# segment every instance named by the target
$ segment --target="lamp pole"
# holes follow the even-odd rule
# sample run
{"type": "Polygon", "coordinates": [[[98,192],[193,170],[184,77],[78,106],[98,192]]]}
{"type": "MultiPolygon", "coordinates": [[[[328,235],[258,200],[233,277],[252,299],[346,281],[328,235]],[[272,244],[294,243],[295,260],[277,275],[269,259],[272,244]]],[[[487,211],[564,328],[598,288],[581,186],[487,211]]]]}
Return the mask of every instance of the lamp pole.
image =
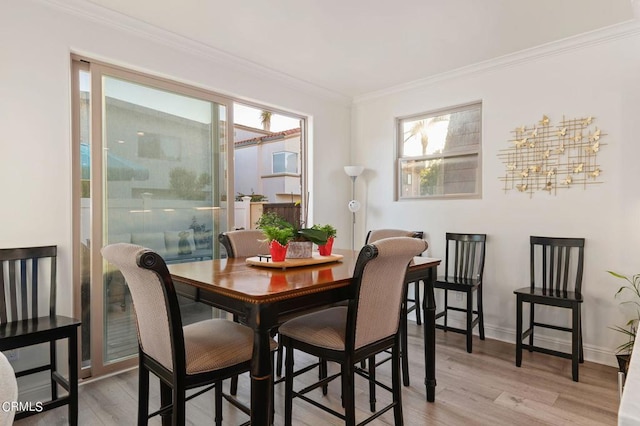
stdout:
{"type": "Polygon", "coordinates": [[[345,166],[344,169],[346,174],[351,178],[352,182],[352,195],[351,199],[348,204],[348,208],[352,213],[352,234],[351,245],[352,251],[355,250],[355,231],[356,213],[360,208],[360,204],[355,198],[355,183],[357,178],[364,170],[364,166],[345,166]]]}

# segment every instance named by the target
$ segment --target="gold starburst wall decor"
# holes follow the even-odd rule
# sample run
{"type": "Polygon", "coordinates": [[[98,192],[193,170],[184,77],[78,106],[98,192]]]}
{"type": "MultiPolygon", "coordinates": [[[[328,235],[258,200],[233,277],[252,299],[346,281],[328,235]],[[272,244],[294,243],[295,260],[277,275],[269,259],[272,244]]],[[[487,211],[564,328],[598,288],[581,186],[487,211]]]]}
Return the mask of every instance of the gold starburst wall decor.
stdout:
{"type": "Polygon", "coordinates": [[[604,172],[597,160],[597,155],[602,147],[608,145],[601,140],[607,135],[595,125],[595,118],[591,116],[587,117],[568,119],[563,118],[558,125],[554,125],[546,114],[536,124],[529,126],[523,125],[512,130],[508,148],[500,150],[498,156],[505,165],[505,175],[499,178],[504,184],[505,193],[511,190],[526,193],[531,197],[537,191],[557,195],[558,190],[579,187],[586,188],[588,185],[602,183],[599,179],[604,172]]]}

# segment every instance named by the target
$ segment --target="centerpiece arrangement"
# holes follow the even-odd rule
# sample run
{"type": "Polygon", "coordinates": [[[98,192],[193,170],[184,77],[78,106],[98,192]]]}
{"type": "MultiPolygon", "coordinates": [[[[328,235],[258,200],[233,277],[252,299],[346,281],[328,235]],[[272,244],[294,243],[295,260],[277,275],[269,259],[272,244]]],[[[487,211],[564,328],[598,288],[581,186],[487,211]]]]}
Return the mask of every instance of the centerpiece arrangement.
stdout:
{"type": "Polygon", "coordinates": [[[297,228],[292,224],[274,212],[269,212],[262,215],[257,223],[257,227],[262,230],[269,244],[272,260],[276,262],[284,261],[285,258],[312,258],[313,244],[319,245],[320,255],[326,256],[331,254],[331,247],[336,234],[335,228],[330,225],[315,225],[310,228],[297,228]]]}

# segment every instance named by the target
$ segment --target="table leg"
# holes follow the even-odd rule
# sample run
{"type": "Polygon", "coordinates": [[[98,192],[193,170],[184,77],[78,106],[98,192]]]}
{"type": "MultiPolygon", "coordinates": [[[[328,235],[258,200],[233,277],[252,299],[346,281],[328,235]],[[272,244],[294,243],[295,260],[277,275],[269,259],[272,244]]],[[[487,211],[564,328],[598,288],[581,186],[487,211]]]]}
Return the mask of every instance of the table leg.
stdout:
{"type": "Polygon", "coordinates": [[[435,314],[436,310],[434,290],[435,272],[435,266],[429,269],[428,275],[424,281],[424,309],[424,324],[423,328],[424,334],[425,377],[425,381],[427,401],[431,402],[435,401],[436,373],[435,350],[435,314]]]}
{"type": "Polygon", "coordinates": [[[264,319],[258,314],[255,321],[252,325],[254,332],[253,350],[251,372],[251,424],[258,426],[266,426],[270,424],[273,393],[273,368],[271,360],[270,345],[271,338],[268,327],[263,322],[264,319]]]}

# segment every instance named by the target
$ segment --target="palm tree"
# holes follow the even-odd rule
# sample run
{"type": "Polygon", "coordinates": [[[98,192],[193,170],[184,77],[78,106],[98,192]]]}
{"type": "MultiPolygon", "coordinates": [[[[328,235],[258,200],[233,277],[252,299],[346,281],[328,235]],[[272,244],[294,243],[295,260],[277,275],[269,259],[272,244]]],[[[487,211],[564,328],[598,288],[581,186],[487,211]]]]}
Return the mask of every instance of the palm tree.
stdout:
{"type": "Polygon", "coordinates": [[[414,137],[419,137],[422,147],[422,152],[425,156],[427,152],[428,142],[428,131],[431,126],[438,122],[443,121],[449,121],[449,115],[442,115],[444,116],[431,117],[415,121],[409,130],[405,132],[405,137],[404,142],[406,142],[410,139],[414,137]]]}
{"type": "Polygon", "coordinates": [[[265,131],[270,131],[270,126],[271,122],[272,112],[264,110],[262,110],[260,115],[261,123],[265,131]]]}

